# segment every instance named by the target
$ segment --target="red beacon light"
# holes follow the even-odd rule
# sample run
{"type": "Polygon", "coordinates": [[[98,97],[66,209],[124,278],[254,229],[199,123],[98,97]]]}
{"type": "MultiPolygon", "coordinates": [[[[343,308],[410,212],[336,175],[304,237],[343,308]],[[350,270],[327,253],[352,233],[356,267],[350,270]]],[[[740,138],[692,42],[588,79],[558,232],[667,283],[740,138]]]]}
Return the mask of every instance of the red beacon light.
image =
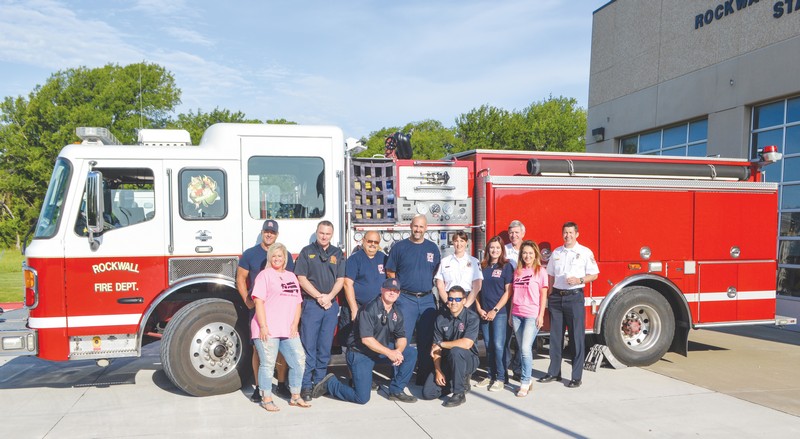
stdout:
{"type": "Polygon", "coordinates": [[[782,154],[778,152],[778,149],[776,145],[768,145],[763,148],[761,156],[762,158],[762,162],[771,163],[777,162],[782,159],[782,154]]]}

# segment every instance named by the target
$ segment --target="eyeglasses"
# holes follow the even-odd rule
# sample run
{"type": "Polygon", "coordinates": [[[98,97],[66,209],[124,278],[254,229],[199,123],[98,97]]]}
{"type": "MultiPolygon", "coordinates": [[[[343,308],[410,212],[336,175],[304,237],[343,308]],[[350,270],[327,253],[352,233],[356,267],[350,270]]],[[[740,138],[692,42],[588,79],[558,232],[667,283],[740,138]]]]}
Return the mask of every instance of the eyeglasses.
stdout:
{"type": "Polygon", "coordinates": [[[383,312],[381,316],[381,324],[385,326],[387,324],[388,318],[388,313],[384,312],[383,312]]]}
{"type": "Polygon", "coordinates": [[[460,302],[465,299],[462,297],[448,297],[448,302],[453,302],[460,303],[460,302]]]}
{"type": "Polygon", "coordinates": [[[374,240],[367,240],[365,241],[369,244],[379,245],[380,243],[380,241],[374,240]]]}

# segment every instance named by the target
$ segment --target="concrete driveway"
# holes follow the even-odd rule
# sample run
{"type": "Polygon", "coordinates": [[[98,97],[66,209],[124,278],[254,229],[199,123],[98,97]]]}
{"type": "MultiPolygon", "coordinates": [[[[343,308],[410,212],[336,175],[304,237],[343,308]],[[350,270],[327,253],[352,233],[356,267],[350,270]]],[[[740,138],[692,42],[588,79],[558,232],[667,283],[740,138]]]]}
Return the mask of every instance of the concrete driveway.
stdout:
{"type": "MultiPolygon", "coordinates": [[[[516,437],[674,437],[678,436],[731,437],[795,437],[800,435],[800,418],[796,409],[799,396],[797,366],[800,347],[796,341],[765,340],[763,334],[693,331],[693,347],[689,358],[670,355],[651,368],[602,369],[584,374],[584,386],[572,390],[559,383],[537,384],[527,398],[516,398],[511,390],[489,393],[484,389],[472,389],[465,405],[452,409],[443,408],[440,401],[420,401],[412,405],[388,401],[383,387],[365,407],[325,398],[314,400],[310,409],[293,408],[279,400],[280,413],[268,413],[249,401],[250,387],[227,395],[195,399],[180,392],[168,381],[159,364],[158,344],[147,346],[141,358],[116,360],[103,370],[90,361],[52,363],[35,358],[17,357],[0,366],[0,406],[2,410],[1,436],[11,438],[72,438],[223,437],[260,436],[272,438],[337,437],[419,438],[516,437]],[[775,349],[775,357],[752,358],[750,354],[736,355],[756,345],[759,357],[775,349]],[[785,385],[775,388],[760,378],[767,372],[785,385]],[[755,376],[744,375],[741,370],[755,371],[755,376]]],[[[535,376],[541,376],[549,361],[546,356],[534,360],[535,376]]],[[[419,396],[420,388],[412,385],[411,392],[419,396]]]]}

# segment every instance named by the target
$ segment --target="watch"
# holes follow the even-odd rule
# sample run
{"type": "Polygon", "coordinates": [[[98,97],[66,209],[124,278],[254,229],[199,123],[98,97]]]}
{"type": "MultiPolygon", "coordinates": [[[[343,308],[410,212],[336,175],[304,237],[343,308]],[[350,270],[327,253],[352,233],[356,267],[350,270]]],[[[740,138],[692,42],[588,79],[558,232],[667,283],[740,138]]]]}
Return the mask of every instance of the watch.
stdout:
{"type": "Polygon", "coordinates": [[[499,312],[498,308],[493,308],[492,312],[493,311],[497,313],[498,312],[499,312]]]}
{"type": "Polygon", "coordinates": [[[584,280],[583,276],[581,279],[580,277],[580,283],[583,283],[581,284],[585,283],[584,280]]]}

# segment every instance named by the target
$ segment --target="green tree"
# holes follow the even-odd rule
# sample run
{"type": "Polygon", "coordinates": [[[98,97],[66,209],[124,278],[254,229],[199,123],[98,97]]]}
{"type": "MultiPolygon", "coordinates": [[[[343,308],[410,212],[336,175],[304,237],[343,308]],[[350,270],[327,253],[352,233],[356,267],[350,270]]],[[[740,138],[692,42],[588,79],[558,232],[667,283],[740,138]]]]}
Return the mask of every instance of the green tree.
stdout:
{"type": "Polygon", "coordinates": [[[521,111],[510,111],[485,105],[459,116],[456,120],[456,129],[459,137],[469,149],[492,149],[552,151],[585,151],[586,111],[577,106],[577,99],[561,97],[555,98],[551,97],[531,104],[521,111]]]}
{"type": "Polygon", "coordinates": [[[470,149],[508,149],[509,143],[511,137],[509,127],[511,120],[511,113],[503,109],[487,105],[482,106],[460,115],[456,120],[456,129],[459,139],[470,149]]]}
{"type": "Polygon", "coordinates": [[[255,119],[247,119],[244,113],[239,111],[235,112],[225,109],[216,108],[207,113],[198,108],[196,113],[191,110],[187,113],[179,114],[174,121],[167,122],[167,128],[184,129],[190,133],[192,144],[197,145],[206,129],[210,126],[216,123],[260,123],[260,121],[255,119]]]}
{"type": "Polygon", "coordinates": [[[418,159],[438,159],[450,153],[460,152],[464,150],[463,142],[456,138],[454,129],[445,127],[441,122],[431,119],[408,123],[402,127],[386,127],[371,133],[367,139],[362,139],[367,146],[367,150],[358,155],[362,157],[370,157],[374,155],[383,155],[385,150],[385,138],[398,131],[407,134],[411,133],[411,142],[413,149],[413,158],[418,159]]]}
{"type": "Polygon", "coordinates": [[[582,108],[577,106],[577,100],[573,98],[568,98],[561,96],[557,98],[549,97],[549,98],[532,104],[521,112],[521,118],[524,124],[523,142],[520,149],[545,151],[556,151],[585,152],[585,135],[587,126],[586,111],[582,108]]]}
{"type": "MultiPolygon", "coordinates": [[[[240,111],[232,112],[226,109],[219,109],[218,107],[207,113],[198,108],[195,113],[192,109],[187,113],[179,114],[174,120],[167,123],[167,128],[184,129],[190,133],[192,144],[196,145],[199,144],[201,138],[207,128],[216,123],[262,123],[259,119],[248,119],[245,114],[240,111]]],[[[280,119],[268,119],[263,123],[270,124],[297,124],[282,118],[280,119]]]]}
{"type": "Polygon", "coordinates": [[[49,180],[55,158],[64,145],[78,141],[74,130],[80,126],[107,127],[122,143],[132,143],[136,138],[136,128],[141,127],[165,128],[169,116],[180,101],[180,91],[175,85],[174,76],[162,67],[154,64],[139,63],[121,67],[114,64],[92,69],[84,67],[63,70],[54,74],[42,85],[38,86],[26,97],[6,97],[0,104],[0,199],[5,213],[0,216],[0,240],[2,244],[20,246],[21,238],[38,215],[38,211],[49,180]]]}

